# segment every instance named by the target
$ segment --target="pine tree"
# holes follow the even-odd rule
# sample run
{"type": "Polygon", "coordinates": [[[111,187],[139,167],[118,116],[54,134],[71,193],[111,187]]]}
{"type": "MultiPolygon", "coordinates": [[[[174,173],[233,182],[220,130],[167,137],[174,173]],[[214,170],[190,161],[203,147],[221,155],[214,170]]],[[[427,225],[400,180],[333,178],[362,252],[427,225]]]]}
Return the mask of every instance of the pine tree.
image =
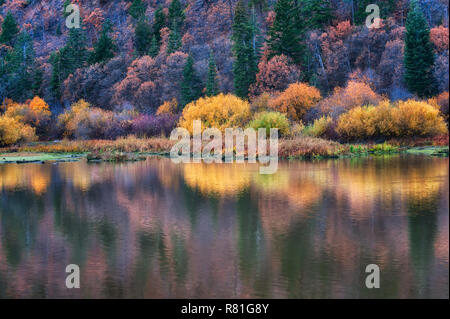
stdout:
{"type": "Polygon", "coordinates": [[[242,0],[237,3],[235,8],[233,25],[232,26],[232,37],[233,44],[232,49],[235,60],[233,64],[234,83],[236,95],[243,98],[247,97],[250,85],[255,82],[257,70],[256,57],[254,43],[254,29],[248,15],[244,2],[242,0]]]}
{"type": "Polygon", "coordinates": [[[430,39],[430,32],[423,14],[415,1],[413,1],[407,17],[406,26],[406,31],[404,57],[405,77],[405,81],[409,90],[421,97],[431,97],[436,91],[436,82],[433,75],[434,55],[430,39]]]}
{"type": "Polygon", "coordinates": [[[0,43],[2,43],[6,45],[13,46],[14,44],[14,40],[19,31],[16,21],[14,17],[10,11],[9,11],[6,16],[3,22],[2,27],[2,31],[0,35],[0,43]]]}
{"type": "Polygon", "coordinates": [[[333,17],[331,2],[328,0],[305,0],[303,6],[302,13],[307,19],[308,28],[313,29],[321,29],[326,26],[330,23],[333,17]]]}
{"type": "Polygon", "coordinates": [[[174,20],[172,29],[170,31],[168,40],[167,51],[168,54],[172,53],[178,50],[181,46],[181,37],[175,26],[175,22],[174,20]]]}
{"type": "Polygon", "coordinates": [[[155,35],[153,35],[150,47],[149,52],[148,52],[151,57],[156,57],[158,55],[159,51],[159,46],[155,35]]]}
{"type": "Polygon", "coordinates": [[[136,53],[140,56],[147,55],[150,48],[152,39],[152,33],[150,25],[145,19],[140,19],[137,24],[135,28],[135,45],[136,53]]]}
{"type": "Polygon", "coordinates": [[[146,4],[143,3],[142,0],[134,0],[129,9],[128,8],[128,13],[135,19],[141,19],[145,14],[146,8],[146,4]]]}
{"type": "Polygon", "coordinates": [[[31,97],[33,81],[33,75],[35,71],[35,55],[33,47],[33,43],[30,35],[24,31],[19,35],[12,51],[11,50],[6,59],[7,67],[7,71],[9,75],[8,96],[16,100],[23,100],[31,97]]]}
{"type": "Polygon", "coordinates": [[[172,30],[176,29],[175,30],[179,33],[181,33],[181,31],[184,21],[185,18],[184,9],[180,1],[178,0],[172,0],[172,1],[169,7],[169,17],[168,15],[170,25],[172,30]]]}
{"type": "Polygon", "coordinates": [[[114,53],[117,48],[113,40],[108,36],[111,31],[111,23],[107,19],[103,24],[101,34],[97,42],[94,46],[94,50],[91,56],[89,62],[92,64],[104,62],[114,57],[114,53]]]}
{"type": "Polygon", "coordinates": [[[191,55],[189,55],[183,70],[183,78],[181,84],[181,106],[183,107],[189,103],[193,101],[198,99],[202,94],[202,88],[200,80],[194,68],[194,61],[191,55]]]}
{"type": "Polygon", "coordinates": [[[206,95],[209,96],[214,96],[218,94],[219,92],[219,87],[217,79],[217,74],[216,65],[213,53],[211,51],[209,58],[208,69],[206,85],[206,95]]]}
{"type": "Polygon", "coordinates": [[[58,51],[51,54],[50,58],[50,62],[53,68],[52,72],[51,85],[53,91],[56,97],[59,97],[59,88],[61,83],[67,78],[69,74],[73,73],[75,70],[84,66],[88,60],[88,54],[86,42],[86,36],[83,28],[70,28],[67,44],[58,51]]]}
{"type": "Polygon", "coordinates": [[[160,44],[161,39],[160,30],[166,26],[166,16],[161,6],[159,6],[156,11],[155,10],[154,16],[153,33],[156,38],[158,45],[160,44]]]}
{"type": "Polygon", "coordinates": [[[306,24],[305,18],[300,12],[300,8],[295,0],[278,0],[275,6],[275,19],[268,33],[269,37],[267,41],[270,53],[269,58],[274,56],[283,54],[293,59],[294,62],[299,63],[304,63],[302,59],[305,51],[305,47],[303,43],[306,24]]]}

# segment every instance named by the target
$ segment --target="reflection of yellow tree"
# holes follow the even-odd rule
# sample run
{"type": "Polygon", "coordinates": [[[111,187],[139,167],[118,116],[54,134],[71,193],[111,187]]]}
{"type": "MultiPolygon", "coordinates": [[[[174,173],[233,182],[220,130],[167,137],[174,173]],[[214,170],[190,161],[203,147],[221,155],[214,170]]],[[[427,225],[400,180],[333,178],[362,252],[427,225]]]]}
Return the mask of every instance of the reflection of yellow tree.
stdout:
{"type": "Polygon", "coordinates": [[[353,163],[345,161],[336,162],[335,170],[338,183],[336,189],[336,193],[338,197],[349,201],[353,217],[363,219],[367,218],[370,211],[367,207],[368,203],[372,202],[377,198],[382,199],[385,204],[391,203],[395,196],[399,196],[401,198],[419,202],[437,195],[442,186],[442,176],[445,171],[448,176],[448,162],[440,160],[436,161],[430,159],[430,162],[425,165],[412,165],[405,167],[405,162],[398,159],[400,158],[375,158],[373,159],[367,159],[360,163],[353,163]]]}
{"type": "MultiPolygon", "coordinates": [[[[184,177],[185,181],[190,187],[195,188],[204,194],[234,195],[249,187],[251,178],[252,171],[251,169],[252,165],[244,164],[215,164],[192,163],[184,165],[184,177]]],[[[257,170],[257,166],[253,165],[254,169],[257,170]]]]}
{"type": "Polygon", "coordinates": [[[51,167],[47,165],[27,164],[13,164],[9,165],[0,165],[0,189],[6,189],[11,190],[15,188],[26,188],[31,190],[37,194],[42,194],[47,190],[51,177],[51,167]]]}

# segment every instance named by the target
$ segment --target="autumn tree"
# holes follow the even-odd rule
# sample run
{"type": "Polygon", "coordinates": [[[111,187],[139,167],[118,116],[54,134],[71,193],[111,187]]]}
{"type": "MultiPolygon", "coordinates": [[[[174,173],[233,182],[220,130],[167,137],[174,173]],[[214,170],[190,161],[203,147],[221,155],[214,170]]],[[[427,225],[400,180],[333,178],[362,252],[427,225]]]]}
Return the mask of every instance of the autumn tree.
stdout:
{"type": "Polygon", "coordinates": [[[96,44],[94,46],[94,51],[90,57],[90,62],[93,64],[107,61],[114,57],[114,54],[117,49],[116,45],[113,39],[108,35],[111,31],[111,26],[110,21],[106,20],[103,25],[100,37],[96,44]]]}
{"type": "Polygon", "coordinates": [[[183,70],[183,79],[181,83],[181,99],[180,103],[182,107],[191,102],[199,98],[202,93],[202,89],[201,82],[194,68],[194,61],[191,55],[189,55],[186,61],[185,66],[183,70]]]}
{"type": "Polygon", "coordinates": [[[7,44],[5,45],[13,46],[14,42],[14,40],[19,31],[16,21],[14,17],[10,11],[8,11],[4,20],[3,19],[2,27],[2,31],[0,35],[0,43],[7,44]]]}
{"type": "Polygon", "coordinates": [[[233,25],[232,26],[232,36],[231,38],[233,42],[232,50],[235,60],[233,64],[233,70],[235,91],[237,96],[244,98],[248,97],[249,88],[251,84],[255,82],[255,78],[257,70],[257,66],[255,48],[253,44],[254,34],[254,29],[249,18],[247,10],[243,1],[239,1],[235,8],[233,25]]]}
{"type": "Polygon", "coordinates": [[[406,24],[406,31],[404,56],[405,76],[405,81],[410,91],[416,94],[420,97],[428,97],[436,93],[436,83],[433,75],[434,55],[432,45],[430,41],[430,31],[424,16],[416,1],[412,1],[406,24]]]}
{"type": "Polygon", "coordinates": [[[210,53],[208,65],[208,69],[206,85],[206,95],[209,96],[213,96],[218,94],[219,92],[219,88],[217,78],[217,72],[216,65],[213,53],[212,54],[212,50],[210,53]]]}

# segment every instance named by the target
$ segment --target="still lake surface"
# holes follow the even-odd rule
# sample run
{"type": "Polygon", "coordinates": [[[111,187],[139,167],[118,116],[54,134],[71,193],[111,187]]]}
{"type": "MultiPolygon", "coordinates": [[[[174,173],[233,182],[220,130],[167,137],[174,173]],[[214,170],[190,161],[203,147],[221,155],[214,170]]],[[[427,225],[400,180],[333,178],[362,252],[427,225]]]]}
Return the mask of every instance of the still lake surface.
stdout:
{"type": "Polygon", "coordinates": [[[334,160],[281,162],[275,175],[260,175],[257,164],[174,164],[167,158],[148,158],[145,162],[118,164],[101,163],[15,164],[0,165],[0,298],[187,298],[449,298],[449,158],[397,156],[334,160]],[[381,269],[381,289],[367,289],[365,285],[365,266],[376,263],[381,269]],[[67,289],[65,268],[67,264],[78,264],[81,271],[81,289],[67,289]]]}

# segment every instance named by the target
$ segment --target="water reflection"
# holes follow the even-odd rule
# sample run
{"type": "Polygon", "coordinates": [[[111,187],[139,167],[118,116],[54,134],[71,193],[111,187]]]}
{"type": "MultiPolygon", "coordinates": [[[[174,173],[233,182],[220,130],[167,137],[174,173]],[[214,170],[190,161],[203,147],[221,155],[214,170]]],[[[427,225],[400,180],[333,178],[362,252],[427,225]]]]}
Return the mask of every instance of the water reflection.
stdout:
{"type": "Polygon", "coordinates": [[[448,207],[448,158],[432,158],[416,156],[398,156],[312,162],[281,162],[275,175],[260,175],[257,164],[197,164],[175,165],[165,158],[149,158],[146,162],[123,164],[94,164],[80,163],[0,165],[0,298],[35,297],[133,298],[234,297],[300,298],[448,298],[448,207]],[[65,266],[72,262],[81,267],[81,290],[65,289],[65,266]],[[377,263],[381,269],[381,290],[365,289],[365,265],[377,263]]]}

